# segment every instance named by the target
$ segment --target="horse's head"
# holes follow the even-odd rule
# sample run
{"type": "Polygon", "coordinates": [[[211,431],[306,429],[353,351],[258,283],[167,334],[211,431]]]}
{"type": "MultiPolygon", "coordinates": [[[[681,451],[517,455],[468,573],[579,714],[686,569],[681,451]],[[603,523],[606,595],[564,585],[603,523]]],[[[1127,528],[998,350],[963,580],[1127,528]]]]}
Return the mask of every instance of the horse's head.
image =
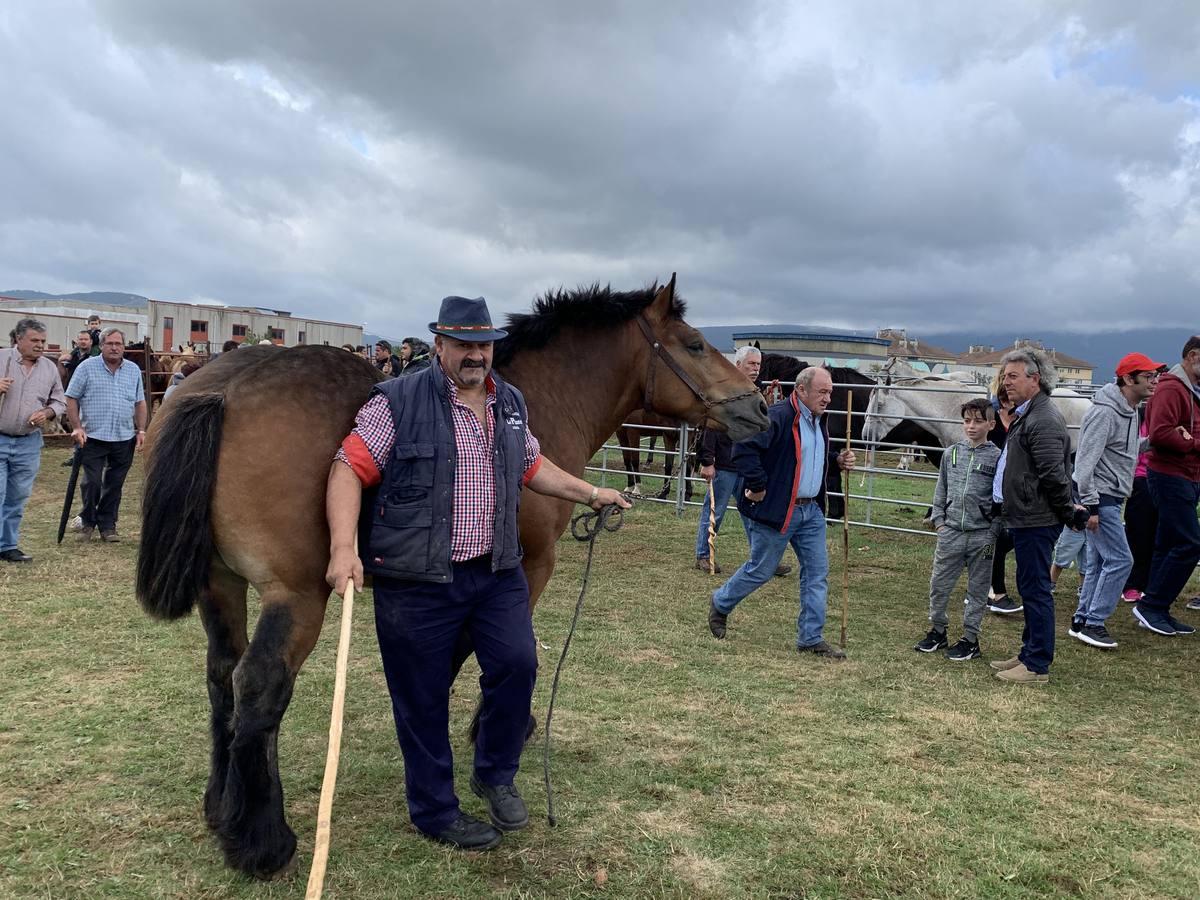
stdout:
{"type": "Polygon", "coordinates": [[[903,421],[904,415],[903,405],[889,384],[877,386],[871,391],[863,427],[863,440],[869,443],[875,443],[883,440],[885,436],[903,421]]]}
{"type": "Polygon", "coordinates": [[[766,429],[769,423],[766,404],[752,382],[705,340],[701,333],[686,322],[675,296],[675,275],[669,283],[658,289],[652,302],[636,318],[636,325],[644,339],[645,364],[642,368],[644,406],[662,415],[706,426],[728,434],[734,442],[746,439],[766,429]]]}

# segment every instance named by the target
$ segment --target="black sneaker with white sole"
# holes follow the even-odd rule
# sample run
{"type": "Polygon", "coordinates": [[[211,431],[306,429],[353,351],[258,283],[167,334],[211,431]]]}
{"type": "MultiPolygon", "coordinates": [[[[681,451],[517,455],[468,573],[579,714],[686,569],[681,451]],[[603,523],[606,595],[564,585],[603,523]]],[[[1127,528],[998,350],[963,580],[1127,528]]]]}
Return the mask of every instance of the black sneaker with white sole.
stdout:
{"type": "Polygon", "coordinates": [[[1068,630],[1068,636],[1078,638],[1080,631],[1086,626],[1086,620],[1082,618],[1074,618],[1068,630]]]}
{"type": "Polygon", "coordinates": [[[925,653],[931,653],[943,648],[947,647],[948,643],[945,631],[930,630],[924,638],[915,645],[913,649],[925,653]]]}
{"type": "Polygon", "coordinates": [[[1085,624],[1074,636],[1084,643],[1102,649],[1115,649],[1118,645],[1109,633],[1104,625],[1089,625],[1085,624]]]}
{"type": "Polygon", "coordinates": [[[987,607],[990,612],[1002,615],[1014,614],[1023,611],[1023,603],[1019,603],[1015,601],[1007,595],[1003,597],[990,600],[987,607]]]}
{"type": "Polygon", "coordinates": [[[981,657],[981,652],[978,641],[971,641],[964,637],[944,653],[948,659],[952,661],[967,661],[981,657]]]}
{"type": "Polygon", "coordinates": [[[1176,632],[1171,623],[1171,616],[1138,600],[1132,610],[1132,615],[1141,627],[1145,628],[1156,634],[1164,636],[1175,636],[1176,632]]]}
{"type": "Polygon", "coordinates": [[[1197,596],[1188,601],[1185,605],[1185,609],[1192,611],[1200,611],[1200,596],[1197,596]]]}

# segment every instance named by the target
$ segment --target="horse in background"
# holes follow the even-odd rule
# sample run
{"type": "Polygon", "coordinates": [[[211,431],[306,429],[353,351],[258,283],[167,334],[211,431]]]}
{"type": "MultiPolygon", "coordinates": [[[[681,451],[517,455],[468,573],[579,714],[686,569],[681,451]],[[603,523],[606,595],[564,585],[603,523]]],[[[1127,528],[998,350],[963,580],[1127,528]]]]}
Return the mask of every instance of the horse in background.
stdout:
{"type": "MultiPolygon", "coordinates": [[[[212,748],[203,812],[233,868],[267,878],[286,868],[296,851],[296,836],[286,821],[277,747],[280,722],[290,702],[296,677],[320,634],[330,590],[325,580],[329,543],[324,491],[332,458],[381,374],[372,364],[339,348],[313,345],[292,348],[252,347],[226,353],[184,380],[149,428],[136,588],[143,609],[156,618],[177,619],[198,608],[208,639],[207,670],[212,748]],[[258,590],[262,608],[251,639],[247,626],[248,585],[258,590]],[[270,504],[244,502],[250,494],[272,497],[270,504]]],[[[767,408],[752,384],[687,321],[672,278],[668,284],[625,293],[594,287],[545,294],[530,313],[508,317],[508,338],[495,344],[494,368],[525,395],[530,429],[540,440],[542,453],[568,472],[582,476],[586,464],[635,409],[648,408],[667,417],[726,431],[734,442],[746,439],[768,427],[767,408]]],[[[518,518],[532,608],[553,573],[557,540],[567,526],[574,504],[523,491],[518,518]]],[[[471,651],[460,642],[460,664],[471,651]]]]}
{"type": "MultiPolygon", "coordinates": [[[[826,366],[833,380],[833,395],[826,413],[831,450],[839,450],[846,445],[847,401],[851,402],[853,413],[850,432],[850,441],[862,441],[864,420],[870,400],[870,392],[877,383],[873,378],[851,367],[826,366]]],[[[808,362],[789,355],[763,352],[758,384],[762,388],[766,388],[777,381],[784,387],[784,397],[790,396],[798,373],[811,366],[808,362]]],[[[826,476],[827,514],[830,519],[841,519],[845,510],[840,470],[832,466],[826,476]]]]}
{"type": "MultiPolygon", "coordinates": [[[[940,465],[942,450],[963,439],[960,407],[970,399],[987,396],[987,389],[973,380],[959,380],[950,373],[946,375],[923,375],[890,379],[871,392],[863,436],[872,445],[889,444],[907,445],[915,442],[934,466],[940,465]]],[[[1052,402],[1062,415],[1067,424],[1072,454],[1076,449],[1079,427],[1090,405],[1088,398],[1071,389],[1055,388],[1051,395],[1052,402]]]]}
{"type": "MultiPolygon", "coordinates": [[[[655,457],[655,442],[661,437],[663,444],[663,482],[655,497],[663,500],[670,494],[671,480],[677,455],[681,422],[642,410],[635,410],[617,431],[617,439],[620,446],[627,480],[627,489],[630,494],[641,495],[641,445],[644,438],[649,438],[645,464],[648,470],[652,465],[655,457]]],[[[688,479],[692,476],[695,446],[700,430],[691,430],[690,444],[685,454],[684,469],[680,477],[684,479],[685,499],[691,500],[692,486],[688,479]]]]}

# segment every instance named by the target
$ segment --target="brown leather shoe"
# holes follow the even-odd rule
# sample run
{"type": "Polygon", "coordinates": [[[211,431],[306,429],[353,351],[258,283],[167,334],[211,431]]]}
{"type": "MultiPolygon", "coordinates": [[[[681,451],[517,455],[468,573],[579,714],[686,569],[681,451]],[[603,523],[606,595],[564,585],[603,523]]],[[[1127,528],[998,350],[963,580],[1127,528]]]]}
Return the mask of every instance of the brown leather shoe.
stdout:
{"type": "Polygon", "coordinates": [[[1022,664],[1021,663],[1018,655],[1008,659],[991,661],[989,664],[992,669],[999,671],[1007,670],[1022,664]]]}
{"type": "Polygon", "coordinates": [[[91,541],[95,530],[94,526],[83,526],[79,531],[77,535],[77,540],[82,543],[85,543],[91,541]]]}
{"type": "Polygon", "coordinates": [[[823,639],[815,644],[797,646],[797,652],[802,653],[808,653],[833,659],[845,659],[846,655],[845,651],[838,647],[831,645],[823,639]]]}
{"type": "MultiPolygon", "coordinates": [[[[696,557],[695,568],[709,575],[709,558],[705,557],[696,557]]],[[[712,572],[714,574],[720,574],[722,570],[719,564],[714,561],[714,564],[712,572]]]]}
{"type": "Polygon", "coordinates": [[[708,617],[708,624],[710,632],[716,639],[725,639],[727,630],[727,614],[721,613],[710,600],[710,609],[708,617]]]}
{"type": "Polygon", "coordinates": [[[113,530],[103,531],[101,533],[101,537],[103,541],[111,543],[119,542],[122,540],[114,528],[113,530]]]}
{"type": "Polygon", "coordinates": [[[788,564],[779,564],[774,573],[774,577],[786,577],[792,570],[792,566],[788,564]]]}

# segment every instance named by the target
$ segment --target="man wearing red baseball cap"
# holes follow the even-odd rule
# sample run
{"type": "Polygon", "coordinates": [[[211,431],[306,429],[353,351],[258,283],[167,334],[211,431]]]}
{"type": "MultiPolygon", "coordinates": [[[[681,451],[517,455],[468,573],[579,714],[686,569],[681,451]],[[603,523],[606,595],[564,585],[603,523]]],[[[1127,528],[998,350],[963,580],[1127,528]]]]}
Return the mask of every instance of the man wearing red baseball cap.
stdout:
{"type": "Polygon", "coordinates": [[[1082,581],[1081,597],[1068,634],[1086,644],[1102,649],[1113,649],[1118,645],[1106,630],[1106,621],[1116,608],[1134,560],[1121,522],[1121,507],[1132,490],[1140,442],[1137,408],[1154,393],[1162,365],[1139,353],[1129,353],[1118,362],[1115,383],[1106,384],[1097,393],[1081,424],[1073,476],[1079,496],[1089,515],[1084,533],[1087,551],[1087,576],[1082,581]]]}
{"type": "Polygon", "coordinates": [[[1197,516],[1197,503],[1200,499],[1200,335],[1194,335],[1184,344],[1181,362],[1161,377],[1147,412],[1147,425],[1150,448],[1147,457],[1147,486],[1160,515],[1147,590],[1133,608],[1134,619],[1156,634],[1169,636],[1194,634],[1195,628],[1175,618],[1170,613],[1170,606],[1185,586],[1200,559],[1200,520],[1197,516]]]}

